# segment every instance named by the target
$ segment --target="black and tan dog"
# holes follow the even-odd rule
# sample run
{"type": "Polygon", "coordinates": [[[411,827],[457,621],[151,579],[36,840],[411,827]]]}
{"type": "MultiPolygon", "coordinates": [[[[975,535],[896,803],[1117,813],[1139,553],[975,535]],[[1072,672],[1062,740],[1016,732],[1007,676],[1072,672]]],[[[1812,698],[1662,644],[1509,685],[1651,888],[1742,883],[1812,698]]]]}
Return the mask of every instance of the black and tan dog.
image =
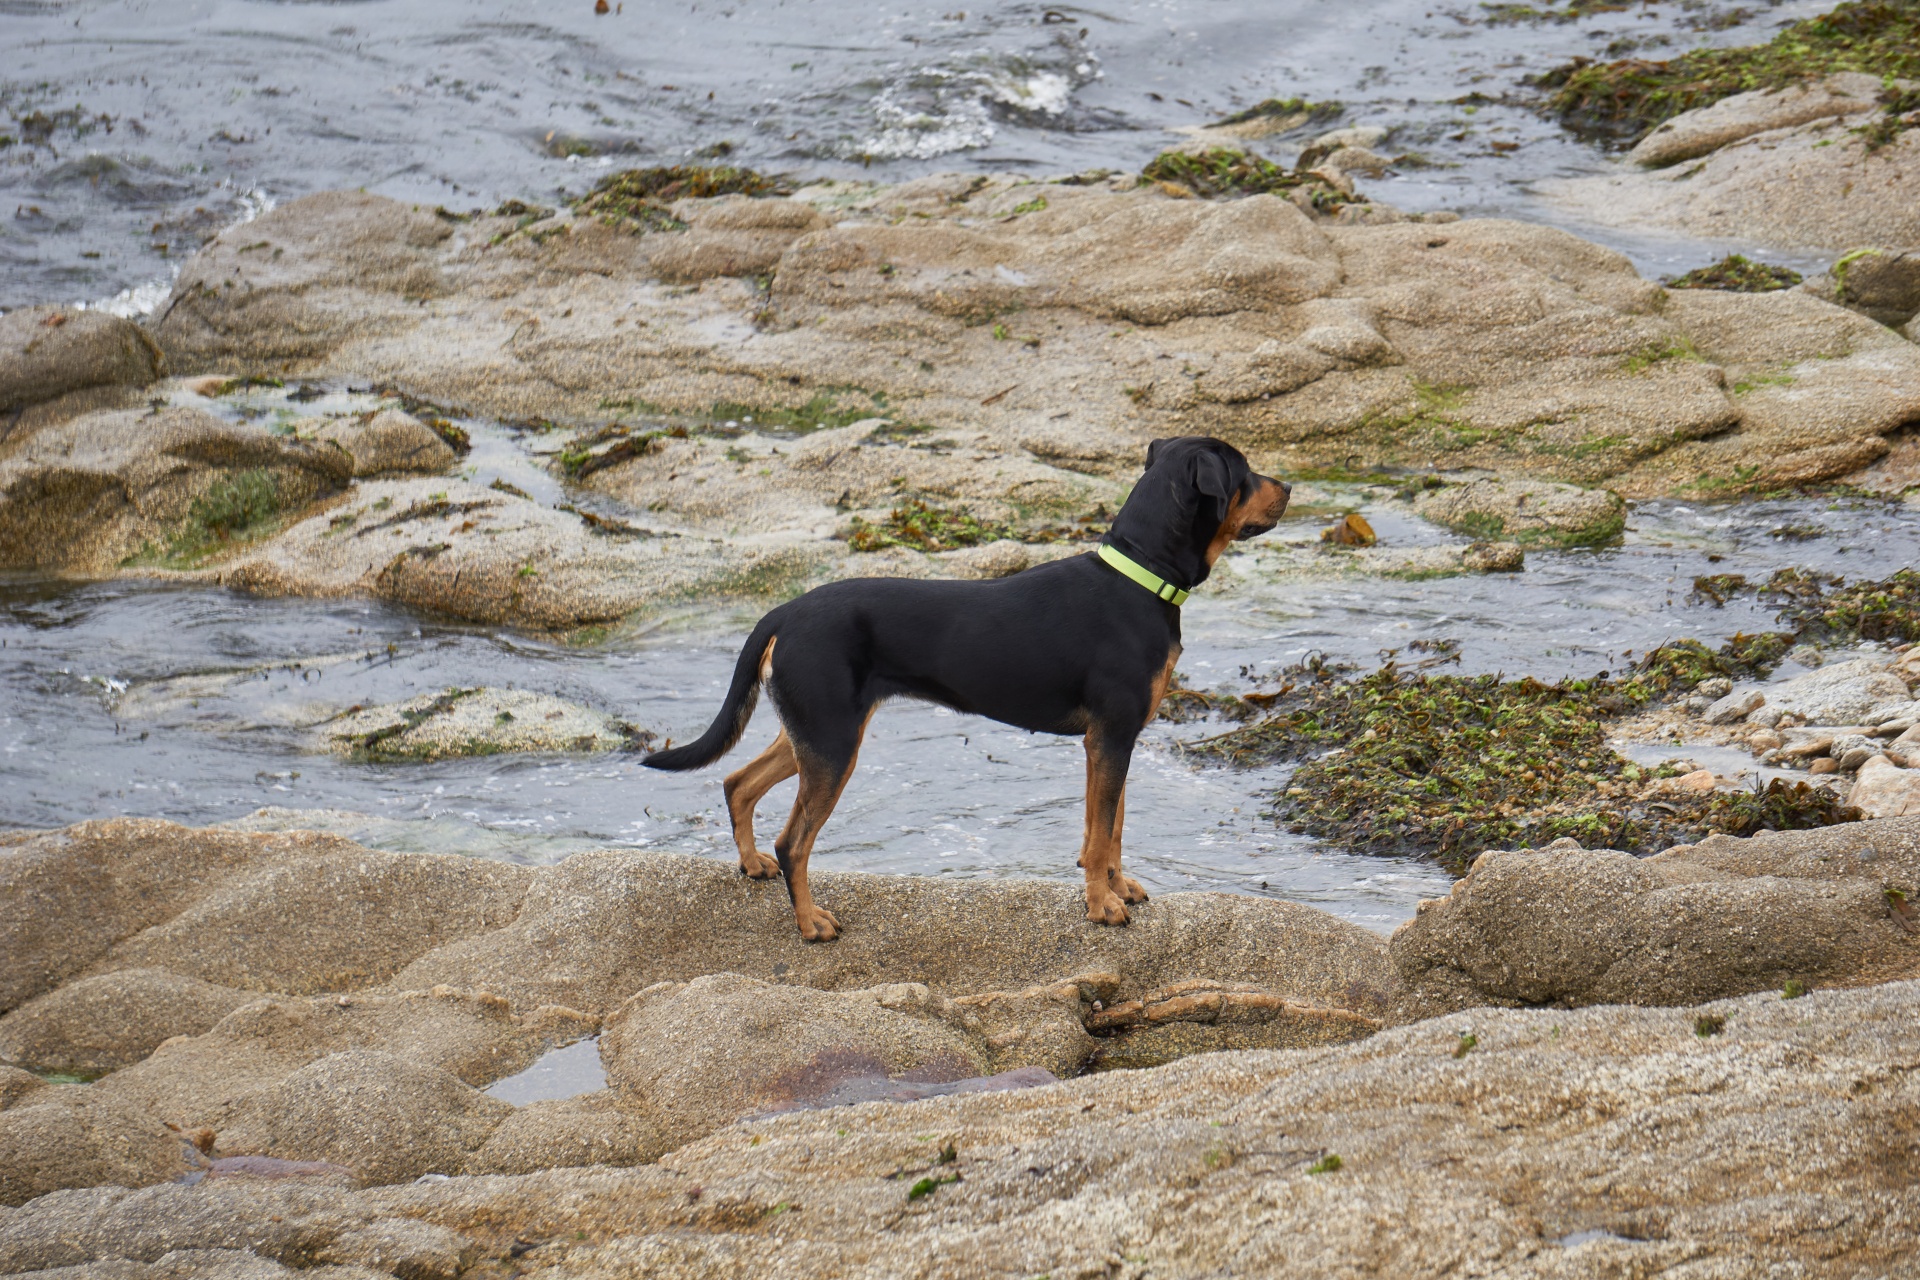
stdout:
{"type": "Polygon", "coordinates": [[[994,581],[847,580],[823,586],[772,610],[753,628],[717,718],[698,741],[648,756],[650,767],[681,771],[711,764],[736,744],[748,725],[762,682],[770,689],[783,730],[767,749],[724,782],[742,872],[758,879],[784,873],[802,938],[830,941],[842,926],[813,901],[806,878],[809,854],[854,768],[867,724],[878,705],[889,698],[915,697],[1033,731],[1084,737],[1087,762],[1085,828],[1080,858],[1086,881],[1087,920],[1120,926],[1147,893],[1120,869],[1125,784],[1136,737],[1155,715],[1181,651],[1180,605],[1207,576],[1227,544],[1272,530],[1288,503],[1288,485],[1255,473],[1241,452],[1217,439],[1191,437],[1154,441],[1143,473],[1097,552],[1058,560],[994,581]],[[767,790],[797,773],[801,782],[792,812],[774,847],[777,864],[756,850],[753,812],[767,790]]]}

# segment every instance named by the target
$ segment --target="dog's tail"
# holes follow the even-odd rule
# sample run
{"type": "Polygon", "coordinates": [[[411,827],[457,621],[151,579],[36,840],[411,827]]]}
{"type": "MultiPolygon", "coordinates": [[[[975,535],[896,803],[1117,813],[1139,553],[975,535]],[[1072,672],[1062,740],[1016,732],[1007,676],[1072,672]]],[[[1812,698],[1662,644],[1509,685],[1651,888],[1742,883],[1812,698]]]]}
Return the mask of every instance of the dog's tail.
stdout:
{"type": "Polygon", "coordinates": [[[697,769],[712,763],[732,748],[744,733],[757,704],[761,682],[761,666],[777,630],[777,616],[782,610],[776,609],[761,619],[747,640],[737,660],[731,684],[721,707],[712,723],[701,737],[688,744],[653,753],[645,757],[642,763],[651,768],[678,771],[697,769]]]}

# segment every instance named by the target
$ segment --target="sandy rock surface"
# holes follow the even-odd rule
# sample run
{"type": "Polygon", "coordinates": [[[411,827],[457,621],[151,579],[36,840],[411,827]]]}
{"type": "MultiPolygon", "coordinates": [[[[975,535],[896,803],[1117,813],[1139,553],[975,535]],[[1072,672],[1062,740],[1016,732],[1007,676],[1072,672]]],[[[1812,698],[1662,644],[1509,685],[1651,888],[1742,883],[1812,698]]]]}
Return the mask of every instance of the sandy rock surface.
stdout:
{"type": "Polygon", "coordinates": [[[1480,1005],[1626,1003],[1683,1004],[1730,993],[1781,989],[1790,979],[1808,985],[1846,985],[1911,976],[1920,971],[1920,938],[1888,894],[1920,892],[1920,819],[1897,818],[1794,832],[1764,832],[1749,839],[1718,836],[1643,859],[1611,850],[1582,851],[1569,840],[1538,851],[1484,852],[1446,899],[1429,900],[1393,936],[1391,953],[1403,986],[1401,1016],[1432,1016],[1480,1005]]]}
{"type": "Polygon", "coordinates": [[[1890,660],[1862,658],[1830,664],[1765,689],[1764,701],[1747,714],[1750,723],[1772,724],[1788,712],[1807,724],[1834,726],[1863,725],[1878,721],[1875,712],[1896,712],[1911,702],[1909,685],[1890,660]]]}
{"type": "Polygon", "coordinates": [[[1661,228],[1705,239],[1742,241],[1786,248],[1848,249],[1862,245],[1920,245],[1920,204],[1911,194],[1920,170],[1920,133],[1909,129],[1873,151],[1853,129],[1863,117],[1830,115],[1807,122],[1745,134],[1694,161],[1654,171],[1637,171],[1544,183],[1541,191],[1569,212],[1593,223],[1613,227],[1661,228]]]}
{"type": "Polygon", "coordinates": [[[549,695],[522,690],[483,688],[452,688],[395,704],[356,711],[328,723],[322,732],[328,751],[368,761],[427,760],[515,752],[593,752],[635,748],[650,739],[635,727],[605,714],[549,695]]]}
{"type": "Polygon", "coordinates": [[[142,327],[129,320],[98,311],[51,307],[22,307],[0,317],[0,441],[93,408],[122,407],[132,401],[132,393],[162,376],[167,368],[159,347],[142,327]]]}
{"type": "Polygon", "coordinates": [[[144,1267],[178,1250],[244,1250],[278,1265],[366,1265],[382,1275],[739,1276],[1376,1274],[1401,1276],[1790,1275],[1831,1278],[1896,1274],[1916,1245],[1911,1060],[1920,1047],[1914,983],[1782,999],[1774,993],[1687,1009],[1481,1010],[1390,1031],[1356,1045],[1310,1051],[1227,1054],[1011,1092],[791,1114],[727,1128],[644,1169],[562,1169],[518,1177],[459,1177],[363,1190],[259,1180],[68,1192],[0,1213],[0,1268],[17,1271],[119,1258],[144,1267]]]}
{"type": "MultiPolygon", "coordinates": [[[[692,252],[663,279],[659,255],[702,231],[635,233],[563,213],[520,235],[509,218],[457,223],[373,197],[326,195],[289,203],[202,251],[159,335],[178,365],[391,380],[426,396],[497,414],[602,422],[623,403],[710,414],[717,405],[795,410],[831,389],[859,388],[873,416],[907,429],[872,440],[873,466],[848,446],[745,470],[765,495],[746,515],[788,505],[790,526],[819,522],[844,490],[858,504],[877,471],[973,500],[1025,506],[1086,501],[1091,476],[1127,476],[1148,438],[1210,430],[1252,449],[1267,466],[1391,462],[1489,468],[1662,493],[1726,459],[1782,453],[1770,425],[1753,423],[1705,343],[1621,257],[1551,229],[1495,220],[1355,226],[1316,221],[1282,199],[1176,200],[1161,192],[939,175],[892,188],[816,187],[795,201],[730,201],[762,222],[751,234],[783,242],[767,293],[692,252]],[[373,242],[386,269],[360,268],[373,242]],[[241,254],[241,239],[280,251],[241,254]]],[[[692,524],[719,520],[673,465],[724,451],[699,440],[660,443],[595,481],[692,524]]],[[[1727,295],[1730,326],[1758,332],[1803,360],[1835,353],[1755,297],[1727,295]]],[[[1872,385],[1854,444],[1905,412],[1899,393],[1872,385]]]]}

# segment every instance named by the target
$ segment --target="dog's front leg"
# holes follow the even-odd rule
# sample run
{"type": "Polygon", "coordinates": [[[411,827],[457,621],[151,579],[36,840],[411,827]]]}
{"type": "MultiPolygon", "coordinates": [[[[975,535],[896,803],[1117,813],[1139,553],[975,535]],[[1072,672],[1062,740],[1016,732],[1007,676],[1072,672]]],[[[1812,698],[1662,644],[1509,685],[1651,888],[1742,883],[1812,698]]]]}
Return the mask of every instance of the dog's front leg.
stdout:
{"type": "Polygon", "coordinates": [[[1087,777],[1085,825],[1080,863],[1085,872],[1087,920],[1105,925],[1125,925],[1130,920],[1124,894],[1129,887],[1141,900],[1145,896],[1139,885],[1120,875],[1120,839],[1125,785],[1133,743],[1132,738],[1109,734],[1096,726],[1086,734],[1087,777]]]}

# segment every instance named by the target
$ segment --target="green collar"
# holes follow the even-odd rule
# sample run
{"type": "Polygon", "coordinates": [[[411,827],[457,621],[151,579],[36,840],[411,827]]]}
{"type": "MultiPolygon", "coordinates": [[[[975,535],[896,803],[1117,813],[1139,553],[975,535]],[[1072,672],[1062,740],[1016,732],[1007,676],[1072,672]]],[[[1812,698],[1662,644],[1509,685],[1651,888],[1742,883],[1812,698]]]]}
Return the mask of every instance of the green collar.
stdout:
{"type": "Polygon", "coordinates": [[[1189,590],[1181,589],[1153,573],[1108,544],[1102,543],[1098,550],[1099,557],[1110,566],[1162,599],[1176,606],[1182,605],[1192,594],[1189,590]]]}

